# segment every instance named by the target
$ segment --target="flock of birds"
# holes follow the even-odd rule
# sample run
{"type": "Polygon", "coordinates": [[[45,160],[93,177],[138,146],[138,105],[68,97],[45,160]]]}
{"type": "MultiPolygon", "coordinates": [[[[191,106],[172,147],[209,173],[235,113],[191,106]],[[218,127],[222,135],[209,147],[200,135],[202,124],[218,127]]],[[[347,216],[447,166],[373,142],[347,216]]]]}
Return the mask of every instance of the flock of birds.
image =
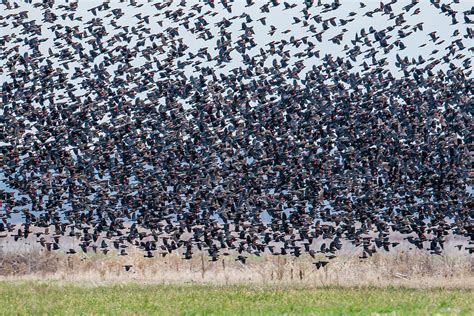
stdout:
{"type": "Polygon", "coordinates": [[[30,1],[19,4],[10,0],[0,0],[0,36],[1,112],[0,121],[0,237],[20,241],[33,238],[48,251],[116,252],[126,256],[132,246],[143,250],[146,258],[178,251],[187,260],[200,250],[208,253],[212,262],[227,254],[244,263],[249,255],[312,255],[317,269],[325,266],[346,243],[359,248],[361,260],[379,251],[390,251],[404,240],[410,247],[423,249],[432,254],[442,254],[448,237],[466,241],[456,246],[462,251],[474,253],[474,232],[469,152],[472,148],[472,51],[474,9],[457,12],[459,1],[430,0],[429,9],[439,13],[435,18],[456,28],[451,37],[424,28],[424,22],[408,23],[423,8],[418,0],[360,3],[357,10],[341,17],[340,1],[246,1],[243,13],[234,15],[235,0],[148,2],[143,1],[97,2],[83,14],[78,2],[30,1]],[[275,12],[290,17],[298,31],[283,29],[268,22],[275,12]],[[384,19],[389,25],[385,27],[370,26],[355,30],[353,25],[361,18],[384,19]],[[403,56],[409,45],[434,47],[431,53],[414,57],[403,56]],[[61,240],[71,236],[79,247],[63,247],[61,240]],[[335,45],[341,54],[325,53],[326,44],[335,45]],[[30,18],[32,10],[40,12],[41,19],[30,18]],[[411,39],[416,35],[425,39],[422,43],[411,39]]]}

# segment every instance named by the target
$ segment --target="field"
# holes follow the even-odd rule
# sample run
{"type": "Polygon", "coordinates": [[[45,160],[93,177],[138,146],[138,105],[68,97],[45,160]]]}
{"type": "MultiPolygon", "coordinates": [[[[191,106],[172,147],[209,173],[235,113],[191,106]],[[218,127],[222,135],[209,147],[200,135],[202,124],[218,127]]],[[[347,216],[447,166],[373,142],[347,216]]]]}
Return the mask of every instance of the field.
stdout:
{"type": "Polygon", "coordinates": [[[183,260],[183,256],[175,252],[164,257],[159,254],[152,258],[144,258],[143,253],[130,248],[128,256],[120,256],[113,251],[106,255],[92,252],[69,255],[59,252],[49,252],[36,247],[22,248],[10,243],[0,243],[0,281],[46,281],[77,282],[99,284],[126,282],[158,284],[164,283],[169,284],[240,285],[295,285],[307,287],[398,287],[421,288],[467,288],[474,289],[474,256],[451,249],[443,256],[434,256],[422,251],[401,249],[396,251],[388,252],[381,251],[364,260],[359,258],[361,252],[356,249],[342,251],[337,258],[333,259],[324,267],[317,269],[313,262],[326,259],[320,254],[313,258],[305,254],[297,258],[280,256],[264,255],[259,256],[249,255],[245,265],[235,259],[236,255],[222,256],[215,262],[210,261],[207,252],[196,253],[191,260],[183,260]],[[130,267],[127,272],[125,265],[130,267]]]}
{"type": "Polygon", "coordinates": [[[150,259],[144,258],[142,253],[133,251],[127,256],[88,254],[67,255],[34,250],[23,252],[17,250],[0,252],[0,314],[231,314],[322,314],[326,315],[355,314],[370,314],[421,315],[425,314],[474,315],[474,259],[467,255],[453,255],[434,256],[415,251],[377,254],[366,260],[360,260],[357,255],[348,253],[332,260],[323,268],[318,269],[311,263],[316,260],[308,256],[293,258],[266,256],[258,257],[250,256],[245,266],[231,257],[222,257],[216,262],[210,262],[206,255],[197,255],[191,260],[184,260],[178,255],[158,256],[150,259]],[[131,265],[128,272],[124,265],[131,265]]]}
{"type": "Polygon", "coordinates": [[[441,289],[432,289],[426,290],[399,288],[371,288],[367,287],[355,288],[329,287],[325,288],[296,287],[242,286],[176,285],[139,285],[135,283],[96,286],[53,282],[0,282],[0,314],[148,314],[268,314],[320,314],[329,315],[352,314],[389,314],[406,315],[443,314],[472,315],[474,311],[474,294],[473,290],[441,289]]]}

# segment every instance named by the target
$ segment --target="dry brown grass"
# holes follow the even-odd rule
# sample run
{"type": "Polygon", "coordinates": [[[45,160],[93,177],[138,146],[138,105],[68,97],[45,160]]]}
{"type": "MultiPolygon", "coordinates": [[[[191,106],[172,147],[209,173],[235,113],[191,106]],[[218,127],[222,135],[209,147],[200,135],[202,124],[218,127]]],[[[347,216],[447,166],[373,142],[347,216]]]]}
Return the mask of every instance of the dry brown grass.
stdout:
{"type": "Polygon", "coordinates": [[[324,268],[316,269],[312,262],[317,261],[308,256],[296,258],[265,255],[260,257],[250,256],[246,265],[235,261],[233,256],[222,257],[216,262],[209,262],[206,254],[196,254],[192,260],[183,260],[179,254],[170,254],[165,257],[144,258],[141,251],[130,249],[128,257],[110,253],[106,256],[97,254],[82,254],[68,255],[34,249],[27,251],[0,251],[0,280],[50,280],[95,283],[112,283],[133,281],[143,283],[170,283],[181,284],[185,283],[220,284],[259,284],[263,285],[276,284],[284,285],[325,286],[399,286],[415,288],[443,287],[448,288],[474,288],[474,258],[466,254],[437,256],[412,250],[393,253],[378,253],[366,260],[360,260],[357,254],[345,254],[333,260],[324,268]],[[134,265],[129,272],[125,271],[124,264],[134,265]]]}

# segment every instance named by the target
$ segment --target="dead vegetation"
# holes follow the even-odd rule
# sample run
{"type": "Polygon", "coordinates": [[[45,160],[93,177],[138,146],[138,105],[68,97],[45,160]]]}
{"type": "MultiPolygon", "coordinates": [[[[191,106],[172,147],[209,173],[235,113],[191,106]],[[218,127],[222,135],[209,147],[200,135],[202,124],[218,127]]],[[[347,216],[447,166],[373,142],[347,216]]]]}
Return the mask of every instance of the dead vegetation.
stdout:
{"type": "Polygon", "coordinates": [[[221,256],[217,262],[210,262],[205,253],[197,254],[190,260],[185,260],[177,254],[170,254],[164,257],[144,258],[141,251],[131,251],[128,256],[120,256],[114,253],[106,255],[80,253],[69,255],[36,249],[27,251],[0,251],[0,279],[51,280],[100,283],[124,282],[131,281],[147,283],[192,283],[235,284],[243,283],[260,284],[291,284],[311,286],[374,286],[439,287],[474,288],[474,257],[467,255],[451,255],[435,256],[413,250],[394,253],[378,253],[367,259],[361,260],[358,255],[344,254],[332,260],[324,267],[317,269],[313,262],[318,261],[308,256],[294,257],[285,257],[265,255],[260,257],[249,256],[245,265],[235,260],[233,256],[221,256]],[[130,264],[129,271],[124,268],[130,264]]]}

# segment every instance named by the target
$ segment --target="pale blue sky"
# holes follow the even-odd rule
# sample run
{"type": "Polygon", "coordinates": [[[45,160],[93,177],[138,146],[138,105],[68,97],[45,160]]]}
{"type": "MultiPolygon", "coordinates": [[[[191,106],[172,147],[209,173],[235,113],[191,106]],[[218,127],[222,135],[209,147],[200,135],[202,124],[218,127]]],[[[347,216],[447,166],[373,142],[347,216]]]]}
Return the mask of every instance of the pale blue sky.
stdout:
{"type": "MultiPolygon", "coordinates": [[[[201,4],[203,8],[201,13],[209,24],[215,36],[212,40],[206,41],[187,31],[180,25],[163,18],[164,11],[178,9],[180,1],[174,1],[170,7],[160,12],[150,2],[144,1],[137,1],[144,6],[137,8],[128,5],[129,1],[123,3],[113,0],[110,4],[111,8],[120,8],[126,14],[116,21],[119,26],[136,26],[139,20],[133,16],[139,13],[143,16],[150,15],[150,24],[151,32],[157,34],[171,26],[180,28],[180,35],[186,45],[190,46],[189,52],[196,52],[202,48],[208,47],[211,55],[215,55],[215,42],[218,38],[218,29],[214,26],[216,22],[246,13],[252,17],[253,22],[247,24],[254,27],[256,44],[263,47],[266,43],[283,39],[289,41],[292,36],[299,38],[312,35],[301,23],[293,25],[293,17],[302,17],[303,1],[288,1],[288,3],[298,3],[298,7],[288,10],[283,10],[283,0],[277,8],[270,7],[270,13],[261,14],[259,8],[268,1],[256,0],[254,5],[250,7],[245,7],[245,0],[236,0],[232,5],[232,13],[228,13],[217,0],[215,10],[200,1],[187,1],[186,13],[193,4],[201,4]],[[270,29],[270,25],[274,25],[279,30],[272,36],[267,34],[270,29]],[[262,16],[266,16],[266,27],[257,20],[262,16]],[[208,10],[218,14],[214,16],[205,14],[208,10]],[[163,26],[158,25],[157,20],[163,20],[163,26]],[[292,30],[286,34],[280,33],[286,30],[292,30]],[[159,12],[161,16],[153,16],[159,12]]],[[[428,1],[423,0],[408,13],[403,14],[407,22],[403,25],[413,25],[423,21],[424,30],[416,32],[407,38],[401,39],[407,48],[401,52],[394,48],[387,56],[395,75],[398,71],[393,67],[396,52],[402,56],[417,57],[422,54],[427,59],[432,51],[437,48],[439,52],[432,57],[439,58],[445,52],[444,48],[456,38],[451,37],[455,30],[459,30],[461,36],[465,34],[468,24],[464,24],[462,12],[472,8],[474,1],[468,0],[461,0],[459,4],[451,4],[452,8],[459,12],[457,18],[459,24],[451,26],[451,18],[443,14],[428,1]],[[441,46],[435,47],[427,34],[433,31],[437,31],[437,35],[446,41],[441,46]],[[421,9],[419,15],[410,16],[417,7],[421,9]],[[418,47],[423,43],[429,43],[424,47],[418,47]]],[[[355,33],[364,28],[367,32],[372,25],[377,31],[394,24],[394,20],[389,20],[389,16],[378,13],[374,14],[372,18],[363,15],[366,11],[372,10],[379,6],[380,1],[364,1],[367,7],[360,9],[359,1],[341,0],[342,5],[338,10],[325,13],[321,13],[322,7],[313,6],[309,11],[312,16],[320,14],[324,19],[336,17],[338,27],[332,27],[323,34],[323,43],[318,42],[314,37],[308,39],[316,45],[322,57],[327,53],[337,56],[344,56],[342,49],[346,43],[351,47],[350,40],[354,39],[355,33]],[[343,28],[347,29],[341,46],[327,40],[340,33],[343,28]],[[348,19],[349,12],[355,12],[354,21],[344,26],[339,26],[339,19],[348,19]]],[[[83,16],[83,22],[58,19],[56,23],[73,27],[77,25],[81,28],[93,17],[89,9],[102,3],[101,1],[85,0],[80,0],[76,16],[83,16]]],[[[35,20],[42,25],[42,10],[18,0],[20,8],[16,10],[7,11],[2,14],[24,11],[28,11],[29,20],[35,20]]],[[[47,55],[48,48],[52,48],[53,52],[57,52],[53,45],[54,34],[47,28],[52,24],[43,24],[43,37],[48,39],[41,47],[43,53],[47,55]]],[[[229,29],[234,41],[242,34],[241,27],[242,19],[235,19],[229,29]]],[[[391,6],[395,12],[405,12],[402,8],[412,1],[400,0],[391,6]]],[[[220,71],[225,71],[240,65],[241,59],[238,53],[234,51],[232,64],[220,71]]],[[[0,29],[3,35],[18,34],[19,27],[14,30],[7,27],[0,29]]],[[[309,66],[321,63],[315,58],[305,61],[305,65],[309,66]]],[[[390,34],[394,36],[388,42],[397,40],[397,28],[390,34]]],[[[107,25],[107,29],[110,35],[115,34],[112,25],[107,25]]],[[[318,31],[322,31],[321,25],[310,19],[318,31]]],[[[472,41],[463,38],[466,47],[472,47],[472,41]]],[[[145,58],[136,58],[136,66],[145,62],[145,58]]],[[[192,74],[193,70],[192,66],[186,66],[186,74],[192,74]]],[[[255,47],[248,55],[257,54],[260,47],[255,47]]],[[[2,81],[8,80],[5,71],[0,77],[2,81]]],[[[293,55],[306,45],[302,45],[299,49],[292,48],[293,55]]],[[[98,16],[103,17],[108,13],[98,12],[98,16]]],[[[21,52],[27,51],[28,47],[20,47],[21,52]]],[[[352,64],[359,64],[363,61],[359,55],[358,62],[352,64]]],[[[469,56],[469,52],[465,49],[462,53],[469,56]]],[[[381,59],[383,51],[376,56],[381,59]]],[[[63,1],[56,1],[57,4],[67,3],[63,1]]],[[[4,66],[5,60],[1,60],[0,65],[4,66]]],[[[324,5],[333,1],[323,1],[324,5]]],[[[89,46],[83,41],[84,48],[89,46]]],[[[442,3],[451,3],[451,1],[442,1],[442,3]]],[[[64,10],[56,10],[61,14],[64,10]]],[[[71,68],[75,65],[70,63],[71,68]]],[[[10,43],[9,47],[14,46],[10,43]]],[[[133,40],[130,45],[134,44],[133,40]]]]}

